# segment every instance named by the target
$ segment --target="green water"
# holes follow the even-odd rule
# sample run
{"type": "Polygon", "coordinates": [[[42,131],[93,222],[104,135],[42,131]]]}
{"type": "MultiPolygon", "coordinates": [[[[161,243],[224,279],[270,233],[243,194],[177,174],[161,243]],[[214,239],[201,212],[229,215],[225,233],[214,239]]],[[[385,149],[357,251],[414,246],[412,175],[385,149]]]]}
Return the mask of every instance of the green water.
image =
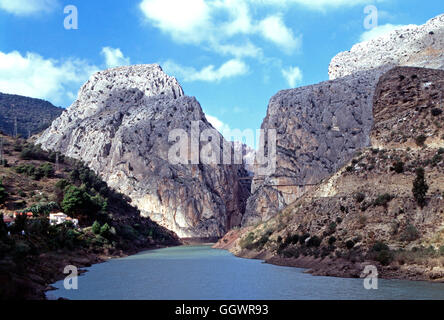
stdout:
{"type": "Polygon", "coordinates": [[[298,268],[282,267],[266,264],[261,261],[238,258],[226,251],[213,249],[208,246],[185,246],[149,251],[125,258],[113,260],[87,268],[88,272],[78,277],[78,290],[65,290],[61,280],[53,285],[59,290],[47,292],[49,300],[61,297],[72,299],[148,299],[199,300],[203,299],[220,300],[235,300],[244,299],[249,300],[330,299],[444,299],[444,284],[394,280],[379,280],[377,290],[365,290],[362,279],[348,279],[328,277],[315,277],[298,268]]]}

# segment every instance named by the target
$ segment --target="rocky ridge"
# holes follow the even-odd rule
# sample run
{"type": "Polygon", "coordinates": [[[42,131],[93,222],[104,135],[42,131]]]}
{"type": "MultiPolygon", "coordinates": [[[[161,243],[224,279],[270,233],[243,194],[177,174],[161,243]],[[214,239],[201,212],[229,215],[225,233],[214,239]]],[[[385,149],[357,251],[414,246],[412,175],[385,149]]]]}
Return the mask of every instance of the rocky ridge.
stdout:
{"type": "MultiPolygon", "coordinates": [[[[282,91],[271,98],[261,129],[277,129],[277,171],[266,177],[255,175],[252,185],[252,194],[247,203],[246,212],[243,219],[243,226],[251,225],[261,221],[265,221],[333,174],[352,158],[357,151],[370,145],[370,132],[374,123],[373,115],[374,101],[378,82],[385,73],[399,65],[435,68],[444,68],[444,15],[440,15],[421,26],[410,26],[392,32],[385,36],[355,45],[350,51],[341,53],[332,59],[329,70],[330,80],[316,85],[282,91]]],[[[417,101],[412,87],[420,86],[429,87],[432,92],[436,82],[425,81],[407,84],[408,80],[404,83],[397,83],[395,88],[385,89],[392,99],[404,99],[410,109],[412,98],[417,104],[422,109],[430,97],[417,101]]],[[[439,92],[433,92],[434,101],[443,98],[439,92]]]]}
{"type": "Polygon", "coordinates": [[[356,44],[348,51],[342,52],[333,58],[329,67],[329,75],[331,80],[347,76],[356,72],[376,68],[386,64],[393,65],[431,68],[438,69],[444,69],[444,14],[436,17],[430,20],[424,25],[409,25],[393,31],[381,37],[356,44]]]}
{"type": "MultiPolygon", "coordinates": [[[[240,224],[249,190],[239,182],[239,177],[247,174],[241,165],[171,164],[168,157],[169,150],[174,143],[169,141],[169,132],[174,129],[182,129],[189,134],[194,121],[201,131],[213,128],[206,119],[200,105],[195,98],[185,96],[181,87],[175,78],[167,76],[158,65],[138,65],[111,69],[96,73],[82,86],[77,99],[42,135],[37,142],[45,149],[59,151],[67,156],[82,160],[105,180],[109,186],[130,197],[133,205],[137,206],[141,213],[173,231],[180,237],[219,237],[231,228],[240,224]]],[[[216,136],[225,144],[223,137],[216,131],[216,136]]],[[[204,142],[200,146],[200,150],[208,144],[204,142]]],[[[211,150],[215,152],[221,151],[211,146],[211,150]]]]}

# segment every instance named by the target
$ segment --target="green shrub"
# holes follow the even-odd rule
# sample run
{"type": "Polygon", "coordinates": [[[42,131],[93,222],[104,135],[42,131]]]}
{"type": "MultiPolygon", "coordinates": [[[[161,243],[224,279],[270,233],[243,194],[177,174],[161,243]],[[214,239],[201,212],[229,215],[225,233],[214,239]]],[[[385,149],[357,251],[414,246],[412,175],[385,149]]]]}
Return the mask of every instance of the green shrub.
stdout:
{"type": "Polygon", "coordinates": [[[311,236],[307,243],[307,246],[310,247],[319,247],[322,241],[319,237],[315,236],[312,237],[311,236]]]}
{"type": "Polygon", "coordinates": [[[298,258],[300,254],[299,250],[297,248],[293,247],[289,247],[282,250],[282,255],[287,258],[298,258]]]}
{"type": "Polygon", "coordinates": [[[372,250],[372,251],[379,252],[385,250],[389,250],[389,248],[386,244],[381,241],[378,241],[373,245],[372,250]]]}
{"type": "Polygon", "coordinates": [[[434,156],[431,161],[432,166],[436,166],[437,165],[443,160],[443,156],[441,154],[438,154],[434,155],[434,156]]]}
{"type": "Polygon", "coordinates": [[[390,169],[392,170],[399,174],[403,173],[404,171],[404,162],[400,161],[398,161],[394,163],[392,168],[390,169]]]}
{"type": "Polygon", "coordinates": [[[75,186],[71,185],[65,188],[63,200],[61,206],[65,213],[70,215],[79,214],[85,214],[90,216],[94,216],[103,211],[106,211],[107,203],[105,199],[98,195],[94,196],[89,195],[83,188],[79,188],[75,186]]]}
{"type": "Polygon", "coordinates": [[[387,206],[387,205],[393,198],[393,196],[387,193],[386,194],[380,195],[374,200],[373,205],[376,206],[387,206]]]}
{"type": "Polygon", "coordinates": [[[364,193],[360,192],[356,193],[354,197],[357,203],[360,203],[365,200],[365,196],[366,197],[364,193]]]}
{"type": "Polygon", "coordinates": [[[334,236],[331,236],[328,241],[329,246],[330,245],[333,245],[337,240],[334,236]]]}
{"type": "Polygon", "coordinates": [[[100,229],[100,235],[106,238],[107,237],[111,234],[110,233],[111,227],[107,224],[109,223],[105,223],[100,229]]]}
{"type": "Polygon", "coordinates": [[[99,235],[101,231],[101,227],[99,222],[97,221],[95,221],[92,226],[92,232],[97,235],[98,233],[99,235]]]}
{"type": "Polygon", "coordinates": [[[415,141],[417,145],[421,147],[424,146],[425,142],[427,139],[427,137],[423,135],[419,135],[421,136],[416,137],[415,141]]]}
{"type": "Polygon", "coordinates": [[[347,249],[351,250],[355,245],[354,241],[350,240],[349,239],[346,243],[346,245],[347,249]]]}
{"type": "Polygon", "coordinates": [[[444,256],[444,245],[440,247],[439,250],[439,254],[442,256],[444,256]]]}
{"type": "Polygon", "coordinates": [[[297,244],[299,240],[299,235],[297,234],[293,234],[295,235],[288,235],[285,240],[285,243],[288,244],[297,244]]]}
{"type": "Polygon", "coordinates": [[[416,171],[416,178],[413,183],[413,187],[412,191],[415,199],[418,205],[422,208],[425,206],[426,202],[426,195],[428,191],[429,187],[426,182],[425,177],[425,172],[423,168],[417,168],[416,171]]]}
{"type": "Polygon", "coordinates": [[[434,108],[431,110],[431,114],[436,117],[437,116],[441,115],[443,111],[441,110],[443,109],[438,108],[434,108]]]}
{"type": "Polygon", "coordinates": [[[390,251],[386,250],[382,250],[375,255],[375,260],[379,262],[383,265],[386,266],[390,264],[393,261],[394,257],[393,253],[390,251]]]}
{"type": "Polygon", "coordinates": [[[3,204],[6,200],[8,198],[8,194],[5,187],[4,186],[1,180],[0,181],[0,204],[3,204]]]}
{"type": "Polygon", "coordinates": [[[411,224],[409,224],[405,229],[401,236],[401,240],[410,242],[418,239],[419,237],[419,233],[416,227],[411,224]]]}

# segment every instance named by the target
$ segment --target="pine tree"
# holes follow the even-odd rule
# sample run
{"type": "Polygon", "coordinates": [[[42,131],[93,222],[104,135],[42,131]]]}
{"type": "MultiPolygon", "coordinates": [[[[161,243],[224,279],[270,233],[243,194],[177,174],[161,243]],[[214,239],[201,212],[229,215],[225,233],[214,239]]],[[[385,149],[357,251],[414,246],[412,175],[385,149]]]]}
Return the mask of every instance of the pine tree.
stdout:
{"type": "Polygon", "coordinates": [[[416,178],[413,183],[413,187],[412,191],[418,205],[422,208],[425,206],[426,202],[426,195],[428,191],[429,187],[426,182],[425,177],[425,170],[422,168],[417,168],[416,171],[416,178]]]}

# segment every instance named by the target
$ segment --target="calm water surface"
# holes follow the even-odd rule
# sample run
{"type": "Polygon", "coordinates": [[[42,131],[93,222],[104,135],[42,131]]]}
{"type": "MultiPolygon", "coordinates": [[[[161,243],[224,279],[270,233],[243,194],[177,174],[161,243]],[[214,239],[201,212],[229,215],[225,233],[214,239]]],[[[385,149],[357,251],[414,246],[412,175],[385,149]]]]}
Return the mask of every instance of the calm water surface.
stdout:
{"type": "Polygon", "coordinates": [[[252,300],[261,299],[265,300],[310,299],[444,299],[444,284],[394,280],[379,280],[379,290],[365,290],[362,279],[347,279],[328,277],[317,277],[304,273],[303,269],[275,266],[261,262],[263,261],[238,258],[226,251],[213,249],[209,246],[184,246],[143,252],[133,256],[113,260],[87,268],[88,272],[78,278],[78,290],[64,290],[63,281],[56,282],[53,286],[59,289],[46,293],[49,299],[63,297],[71,299],[146,299],[199,300],[203,299],[220,300],[237,300],[241,299],[252,300]]]}

